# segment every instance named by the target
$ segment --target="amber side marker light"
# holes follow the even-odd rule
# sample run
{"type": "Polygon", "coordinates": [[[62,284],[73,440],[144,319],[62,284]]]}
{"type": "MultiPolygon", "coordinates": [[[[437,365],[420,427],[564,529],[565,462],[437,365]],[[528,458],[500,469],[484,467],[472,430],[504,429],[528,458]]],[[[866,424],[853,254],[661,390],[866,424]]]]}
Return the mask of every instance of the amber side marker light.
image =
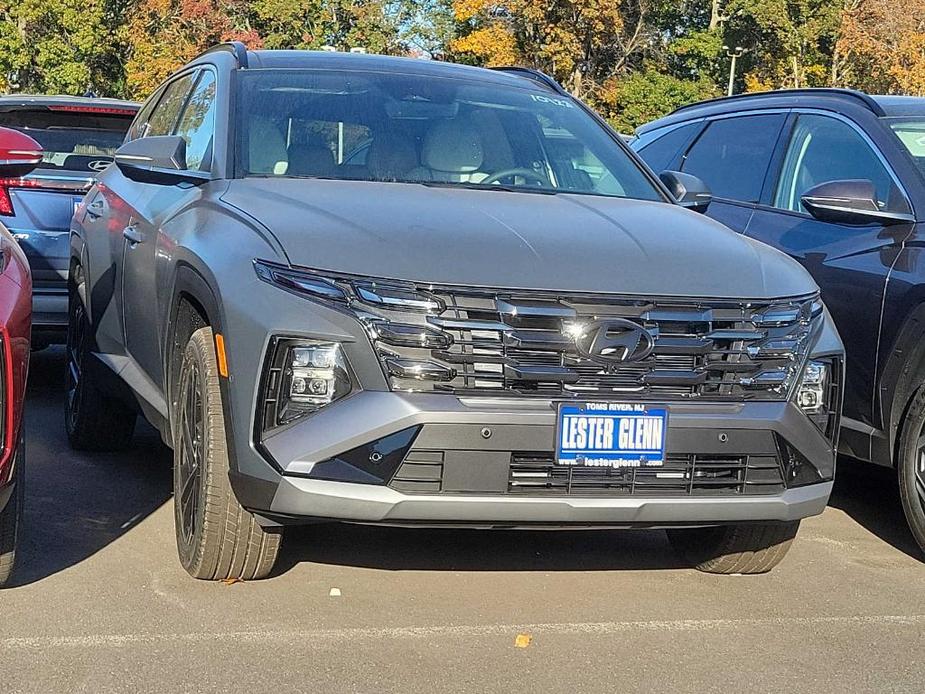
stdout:
{"type": "Polygon", "coordinates": [[[225,348],[224,338],[222,334],[216,332],[215,337],[216,353],[217,357],[219,374],[223,377],[228,378],[228,372],[225,348]]]}

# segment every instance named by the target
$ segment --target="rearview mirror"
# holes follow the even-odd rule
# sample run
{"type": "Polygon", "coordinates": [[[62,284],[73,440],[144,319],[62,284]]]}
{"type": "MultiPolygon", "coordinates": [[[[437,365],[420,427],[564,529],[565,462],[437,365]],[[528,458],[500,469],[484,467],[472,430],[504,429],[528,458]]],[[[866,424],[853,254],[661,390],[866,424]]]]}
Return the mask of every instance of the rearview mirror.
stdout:
{"type": "Polygon", "coordinates": [[[659,178],[680,205],[691,210],[702,213],[707,210],[712,200],[712,195],[707,185],[699,178],[693,175],[676,171],[666,170],[659,173],[659,178]]]}
{"type": "Polygon", "coordinates": [[[184,183],[194,185],[199,185],[209,180],[210,176],[205,172],[186,170],[186,141],[178,136],[152,136],[134,140],[123,145],[114,153],[114,163],[127,178],[140,182],[164,185],[174,185],[184,183]]]}
{"type": "Polygon", "coordinates": [[[876,188],[872,181],[864,179],[848,179],[826,182],[815,186],[806,191],[800,199],[806,210],[815,218],[821,221],[842,224],[857,225],[874,224],[889,225],[915,222],[914,217],[905,205],[899,210],[884,209],[877,201],[876,188]]]}
{"type": "Polygon", "coordinates": [[[10,128],[0,127],[0,177],[7,178],[15,178],[25,176],[34,170],[43,159],[43,148],[36,140],[22,132],[10,128]]]}

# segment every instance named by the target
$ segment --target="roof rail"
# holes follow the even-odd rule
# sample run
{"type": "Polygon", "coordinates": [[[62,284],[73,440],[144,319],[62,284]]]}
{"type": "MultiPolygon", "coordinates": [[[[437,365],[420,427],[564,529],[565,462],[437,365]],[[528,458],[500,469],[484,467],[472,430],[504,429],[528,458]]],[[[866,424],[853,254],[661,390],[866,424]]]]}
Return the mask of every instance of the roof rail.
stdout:
{"type": "Polygon", "coordinates": [[[231,52],[234,56],[240,68],[248,69],[248,60],[247,49],[243,42],[239,41],[231,41],[218,44],[209,48],[196,57],[201,57],[211,53],[223,51],[226,52],[231,52]]]}
{"type": "Polygon", "coordinates": [[[885,116],[885,112],[877,101],[867,94],[856,90],[840,88],[800,88],[796,89],[785,89],[753,93],[744,93],[710,99],[682,106],[676,109],[671,113],[675,113],[710,104],[741,100],[749,100],[782,96],[815,96],[824,95],[848,97],[855,100],[878,116],[885,116]]]}
{"type": "Polygon", "coordinates": [[[543,72],[535,69],[519,66],[499,66],[488,68],[497,71],[520,75],[544,86],[559,94],[568,95],[568,93],[555,79],[543,72]]]}

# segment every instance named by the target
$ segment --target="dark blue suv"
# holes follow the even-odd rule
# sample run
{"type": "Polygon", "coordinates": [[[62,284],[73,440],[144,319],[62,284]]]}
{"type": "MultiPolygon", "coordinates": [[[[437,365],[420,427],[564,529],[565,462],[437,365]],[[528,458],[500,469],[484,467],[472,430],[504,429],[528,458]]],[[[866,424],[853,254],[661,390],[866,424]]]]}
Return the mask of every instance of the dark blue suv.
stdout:
{"type": "Polygon", "coordinates": [[[0,178],[0,221],[17,239],[29,260],[33,279],[33,346],[39,348],[50,342],[63,341],[67,325],[67,280],[69,256],[68,228],[75,209],[100,172],[112,163],[112,154],[121,144],[138,108],[136,103],[112,99],[91,97],[10,95],[0,97],[0,125],[25,132],[41,144],[44,151],[43,161],[30,175],[20,178],[0,178]]]}
{"type": "Polygon", "coordinates": [[[740,233],[772,245],[794,257],[812,273],[837,324],[847,349],[847,373],[840,451],[859,459],[897,468],[905,514],[920,546],[925,548],[925,332],[925,98],[880,97],[847,90],[811,89],[780,91],[718,99],[685,107],[662,119],[639,128],[632,146],[655,171],[676,170],[696,175],[709,186],[714,197],[707,213],[740,233]]]}

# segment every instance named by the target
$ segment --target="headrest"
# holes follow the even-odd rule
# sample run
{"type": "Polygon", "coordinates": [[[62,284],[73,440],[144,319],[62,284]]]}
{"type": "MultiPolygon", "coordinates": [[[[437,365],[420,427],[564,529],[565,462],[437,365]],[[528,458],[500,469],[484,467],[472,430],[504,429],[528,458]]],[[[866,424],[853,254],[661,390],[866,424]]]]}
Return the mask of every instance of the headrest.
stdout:
{"type": "Polygon", "coordinates": [[[370,176],[377,180],[388,180],[401,179],[418,165],[417,156],[413,142],[409,139],[392,133],[384,133],[373,138],[368,151],[366,162],[370,176]]]}
{"type": "Polygon", "coordinates": [[[484,154],[481,139],[478,132],[470,123],[453,119],[439,122],[428,131],[423,144],[422,162],[425,167],[438,171],[452,173],[468,173],[478,170],[483,162],[484,154]]]}
{"type": "Polygon", "coordinates": [[[248,155],[249,169],[251,173],[282,175],[286,173],[288,168],[288,156],[285,139],[279,128],[271,120],[257,116],[251,119],[248,141],[248,155]]]}
{"type": "Polygon", "coordinates": [[[330,148],[320,143],[292,144],[288,150],[288,157],[289,165],[287,171],[288,175],[317,176],[323,176],[332,174],[336,166],[333,154],[330,148]]]}

